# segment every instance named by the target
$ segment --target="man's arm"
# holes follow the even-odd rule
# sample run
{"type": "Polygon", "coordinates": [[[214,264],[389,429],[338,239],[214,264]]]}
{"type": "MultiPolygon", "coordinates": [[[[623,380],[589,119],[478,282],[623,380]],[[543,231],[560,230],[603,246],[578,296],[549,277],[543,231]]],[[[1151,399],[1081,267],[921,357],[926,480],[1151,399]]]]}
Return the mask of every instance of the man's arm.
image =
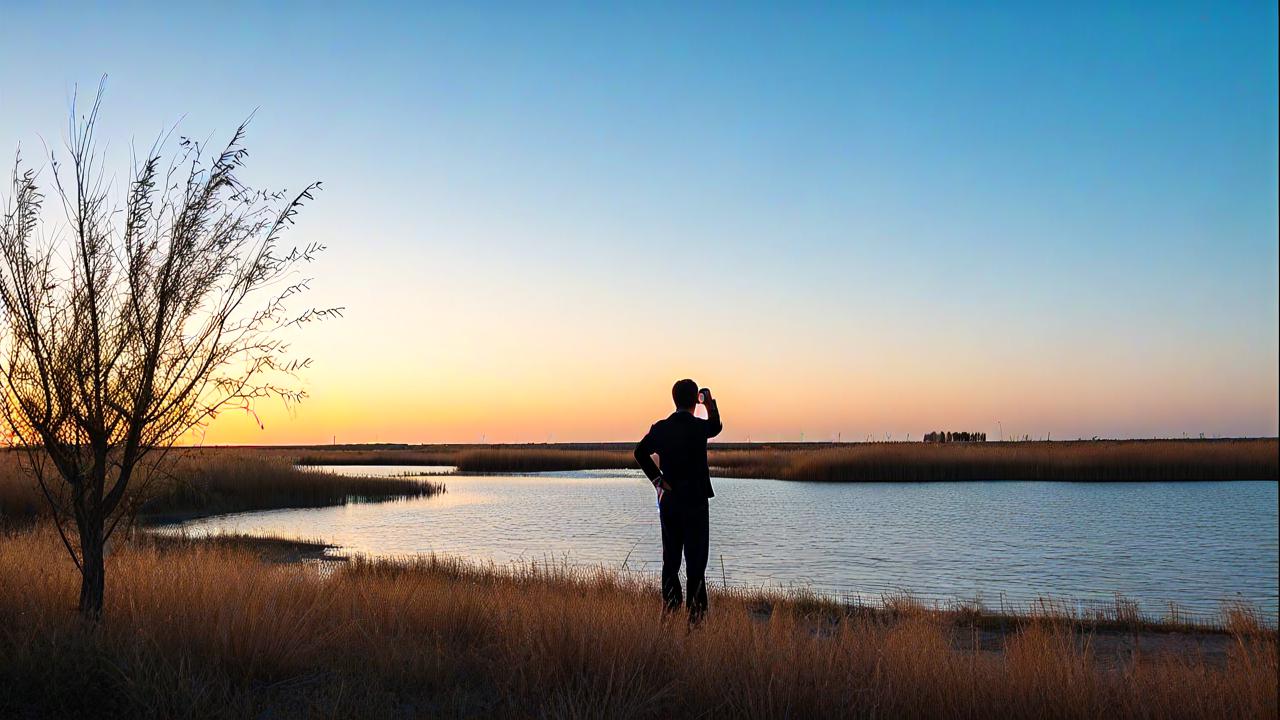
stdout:
{"type": "Polygon", "coordinates": [[[654,435],[655,425],[635,447],[634,456],[650,482],[657,484],[661,478],[661,472],[658,466],[654,461],[652,456],[656,453],[656,448],[654,435]]]}
{"type": "Polygon", "coordinates": [[[707,438],[712,438],[718,435],[722,430],[722,425],[716,400],[710,396],[710,391],[707,390],[704,404],[707,410],[708,417],[706,423],[707,438]]]}

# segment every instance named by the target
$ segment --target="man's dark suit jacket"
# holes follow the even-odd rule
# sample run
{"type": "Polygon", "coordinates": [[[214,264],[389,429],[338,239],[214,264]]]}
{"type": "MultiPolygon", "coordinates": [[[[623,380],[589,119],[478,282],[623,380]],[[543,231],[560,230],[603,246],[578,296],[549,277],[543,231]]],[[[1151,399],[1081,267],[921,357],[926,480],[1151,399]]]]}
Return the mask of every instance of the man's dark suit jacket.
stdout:
{"type": "Polygon", "coordinates": [[[678,411],[652,425],[648,433],[637,445],[634,456],[651,482],[661,474],[663,479],[671,488],[668,496],[680,503],[703,501],[714,496],[710,480],[707,453],[707,440],[719,434],[722,429],[718,408],[714,399],[707,404],[708,416],[705,420],[697,417],[690,412],[678,411]],[[661,471],[652,458],[652,454],[658,454],[661,465],[661,471]]]}

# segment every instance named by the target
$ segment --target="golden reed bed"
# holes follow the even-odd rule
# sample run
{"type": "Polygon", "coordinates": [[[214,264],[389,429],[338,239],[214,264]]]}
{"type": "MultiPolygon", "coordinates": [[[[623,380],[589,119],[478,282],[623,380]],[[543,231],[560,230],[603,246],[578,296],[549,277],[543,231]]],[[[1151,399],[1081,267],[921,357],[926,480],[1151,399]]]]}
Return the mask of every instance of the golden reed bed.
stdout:
{"type": "Polygon", "coordinates": [[[780,602],[762,616],[747,597],[714,594],[711,618],[694,631],[660,622],[653,594],[610,572],[531,568],[505,573],[431,559],[407,564],[350,562],[322,573],[310,565],[266,563],[231,543],[158,545],[146,540],[121,541],[109,555],[106,607],[100,627],[86,627],[71,606],[77,585],[74,571],[47,527],[0,536],[0,716],[31,717],[604,717],[631,718],[733,717],[1080,718],[1275,718],[1277,710],[1277,653],[1275,632],[1239,627],[1219,659],[1141,649],[1115,660],[1098,656],[1093,642],[1051,622],[1031,622],[984,651],[958,647],[954,620],[919,608],[831,621],[797,603],[780,602]]]}
{"type": "MultiPolygon", "coordinates": [[[[371,501],[427,496],[445,491],[444,485],[428,477],[392,478],[351,477],[294,467],[295,453],[256,449],[175,449],[161,472],[147,472],[130,488],[139,518],[153,522],[243,511],[340,505],[352,498],[371,501]]],[[[0,526],[48,517],[50,511],[37,483],[24,468],[23,457],[16,451],[0,452],[0,526]]]]}
{"type": "MultiPolygon", "coordinates": [[[[1011,480],[1097,481],[1280,480],[1280,449],[1275,438],[1227,440],[1165,440],[990,443],[713,444],[709,458],[717,475],[750,478],[833,482],[1011,480]]],[[[444,489],[438,478],[350,478],[305,470],[305,464],[454,466],[461,472],[527,472],[635,468],[629,443],[544,445],[448,445],[365,448],[184,448],[173,451],[174,460],[160,477],[146,478],[135,487],[141,515],[155,519],[285,507],[310,507],[342,503],[348,496],[375,500],[434,494],[444,489]]],[[[0,524],[46,515],[39,487],[20,471],[19,451],[0,451],[0,524]]]]}
{"type": "MultiPolygon", "coordinates": [[[[1280,475],[1280,449],[1275,438],[1226,440],[1171,440],[963,443],[735,444],[711,444],[710,461],[720,475],[810,481],[936,481],[965,480],[1159,481],[1176,480],[1276,480],[1280,475]]],[[[526,472],[637,467],[628,444],[597,444],[450,446],[418,446],[395,449],[297,449],[298,461],[310,464],[410,464],[453,465],[463,472],[526,472]]]]}

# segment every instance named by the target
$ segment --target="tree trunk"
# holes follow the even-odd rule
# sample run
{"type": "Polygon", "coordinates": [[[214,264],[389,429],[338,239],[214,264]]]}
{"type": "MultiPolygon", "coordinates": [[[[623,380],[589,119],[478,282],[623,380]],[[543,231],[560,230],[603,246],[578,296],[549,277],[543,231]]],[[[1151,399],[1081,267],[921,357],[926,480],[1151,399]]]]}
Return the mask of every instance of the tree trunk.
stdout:
{"type": "Polygon", "coordinates": [[[105,577],[104,558],[103,525],[102,518],[96,517],[86,518],[84,522],[78,523],[81,551],[81,570],[82,580],[79,601],[79,611],[86,619],[97,620],[101,616],[104,598],[104,581],[105,577]]]}

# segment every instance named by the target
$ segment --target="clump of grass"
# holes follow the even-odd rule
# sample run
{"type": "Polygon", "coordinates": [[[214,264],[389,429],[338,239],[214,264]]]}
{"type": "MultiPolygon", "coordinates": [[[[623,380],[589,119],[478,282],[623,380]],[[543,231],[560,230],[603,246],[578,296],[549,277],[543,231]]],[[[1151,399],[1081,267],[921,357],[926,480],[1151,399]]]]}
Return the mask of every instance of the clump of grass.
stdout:
{"type": "Polygon", "coordinates": [[[444,491],[444,485],[419,477],[392,478],[378,477],[353,477],[296,467],[286,454],[218,449],[214,450],[185,450],[178,455],[170,473],[147,486],[149,494],[141,505],[141,514],[153,522],[264,509],[322,507],[354,501],[373,502],[394,499],[430,496],[444,491]]]}
{"type": "Polygon", "coordinates": [[[0,717],[363,717],[422,716],[671,718],[692,717],[1149,717],[1276,717],[1276,634],[1242,635],[1219,667],[1193,654],[1172,658],[1139,653],[1123,664],[1105,665],[1067,628],[1033,622],[1006,635],[994,653],[959,649],[947,616],[906,602],[898,616],[860,615],[817,626],[809,608],[776,598],[767,617],[753,611],[745,596],[715,589],[708,621],[690,633],[680,620],[661,622],[654,590],[638,577],[533,563],[506,570],[431,558],[405,563],[354,561],[321,574],[305,566],[262,563],[251,551],[230,545],[123,543],[109,555],[107,602],[101,626],[86,628],[70,608],[76,589],[74,573],[48,528],[0,537],[0,717]]]}
{"type": "MultiPolygon", "coordinates": [[[[141,519],[159,522],[241,511],[338,505],[351,501],[375,501],[428,496],[444,491],[443,485],[420,476],[387,478],[354,477],[294,467],[292,453],[272,450],[232,449],[174,449],[160,468],[144,468],[129,500],[141,519]]],[[[12,451],[0,453],[0,524],[17,525],[48,517],[49,508],[34,478],[21,467],[19,454],[12,451]]]]}
{"type": "Polygon", "coordinates": [[[1232,600],[1223,603],[1222,612],[1225,628],[1235,636],[1255,636],[1267,632],[1267,626],[1253,605],[1244,601],[1232,600]]]}
{"type": "Polygon", "coordinates": [[[217,547],[250,553],[264,561],[282,563],[293,563],[308,560],[344,561],[343,556],[329,554],[338,547],[322,541],[269,536],[259,536],[231,533],[222,533],[194,536],[184,533],[141,532],[133,534],[131,541],[139,547],[150,547],[163,551],[183,552],[199,548],[217,547]]]}
{"type": "Polygon", "coordinates": [[[1141,612],[1139,603],[1132,599],[1126,597],[1120,593],[1116,593],[1114,597],[1114,617],[1119,623],[1132,626],[1136,626],[1144,622],[1145,619],[1141,612]]]}

